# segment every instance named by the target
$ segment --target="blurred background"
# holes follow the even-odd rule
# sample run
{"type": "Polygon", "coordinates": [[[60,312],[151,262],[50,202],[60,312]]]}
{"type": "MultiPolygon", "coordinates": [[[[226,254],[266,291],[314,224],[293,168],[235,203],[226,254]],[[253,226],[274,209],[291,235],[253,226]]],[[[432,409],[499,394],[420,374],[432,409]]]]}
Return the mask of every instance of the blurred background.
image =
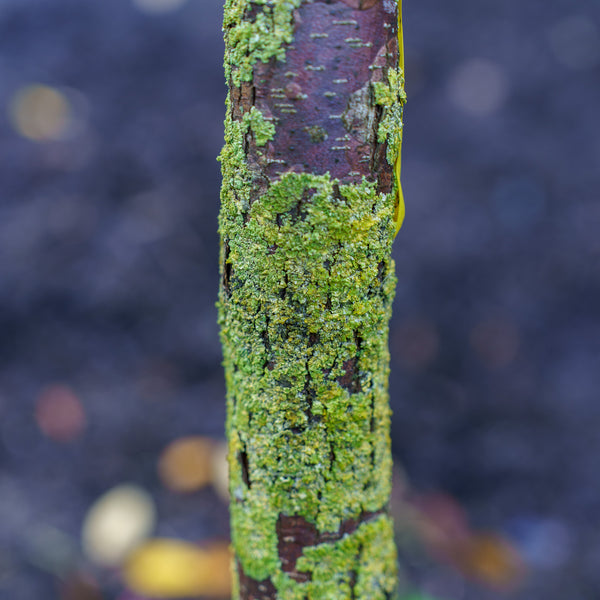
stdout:
{"type": "MultiPolygon", "coordinates": [[[[219,165],[224,105],[220,0],[0,0],[0,599],[141,600],[148,598],[227,598],[228,524],[224,461],[224,387],[217,325],[219,165]]],[[[408,0],[404,7],[407,85],[402,177],[408,217],[393,247],[399,280],[390,337],[394,449],[396,465],[393,507],[407,598],[434,600],[596,600],[600,595],[600,402],[600,202],[600,116],[600,7],[596,0],[502,0],[408,0]]]]}

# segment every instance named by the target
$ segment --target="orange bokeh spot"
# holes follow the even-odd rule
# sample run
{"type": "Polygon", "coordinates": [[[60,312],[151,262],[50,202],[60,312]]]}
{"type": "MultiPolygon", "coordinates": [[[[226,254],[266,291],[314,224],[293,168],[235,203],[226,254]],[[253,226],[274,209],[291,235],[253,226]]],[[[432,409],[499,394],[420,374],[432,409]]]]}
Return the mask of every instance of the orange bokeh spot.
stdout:
{"type": "Polygon", "coordinates": [[[175,440],[164,450],[159,460],[158,469],[159,475],[165,486],[174,491],[181,492],[191,492],[210,484],[212,477],[212,459],[214,444],[213,440],[199,436],[192,436],[175,440]]]}

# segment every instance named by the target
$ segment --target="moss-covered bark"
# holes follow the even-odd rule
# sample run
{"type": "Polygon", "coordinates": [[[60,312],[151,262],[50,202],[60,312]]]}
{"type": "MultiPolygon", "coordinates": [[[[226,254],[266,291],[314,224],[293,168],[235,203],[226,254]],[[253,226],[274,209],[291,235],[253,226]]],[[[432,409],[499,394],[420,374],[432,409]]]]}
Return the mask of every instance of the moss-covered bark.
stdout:
{"type": "Polygon", "coordinates": [[[227,0],[225,6],[226,73],[230,88],[227,104],[226,141],[221,157],[223,180],[220,222],[222,280],[219,304],[227,388],[232,535],[236,558],[234,598],[302,600],[381,600],[391,598],[397,585],[392,523],[387,513],[391,468],[388,393],[388,325],[395,284],[390,248],[403,214],[398,175],[404,93],[402,70],[399,65],[397,3],[392,0],[227,0]]]}

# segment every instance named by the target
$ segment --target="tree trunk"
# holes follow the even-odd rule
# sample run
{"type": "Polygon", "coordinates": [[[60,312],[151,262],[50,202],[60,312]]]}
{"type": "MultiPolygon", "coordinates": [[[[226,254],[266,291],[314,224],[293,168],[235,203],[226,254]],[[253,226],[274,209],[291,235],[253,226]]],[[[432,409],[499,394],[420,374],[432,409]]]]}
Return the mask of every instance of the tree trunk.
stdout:
{"type": "Polygon", "coordinates": [[[392,523],[387,511],[391,484],[390,417],[387,388],[389,366],[388,327],[395,284],[391,245],[405,212],[398,179],[404,95],[396,0],[226,0],[224,26],[226,47],[225,68],[230,90],[227,102],[226,142],[221,155],[222,171],[220,320],[227,388],[232,537],[235,554],[235,599],[381,600],[392,598],[396,588],[396,556],[392,523]]]}

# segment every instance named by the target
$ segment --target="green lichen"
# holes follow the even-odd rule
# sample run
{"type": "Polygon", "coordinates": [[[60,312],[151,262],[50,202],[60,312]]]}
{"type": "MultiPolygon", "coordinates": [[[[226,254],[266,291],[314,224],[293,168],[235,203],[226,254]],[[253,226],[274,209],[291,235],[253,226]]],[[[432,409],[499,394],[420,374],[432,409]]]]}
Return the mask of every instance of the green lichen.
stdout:
{"type": "Polygon", "coordinates": [[[393,536],[393,525],[389,517],[383,515],[373,521],[364,523],[354,535],[346,536],[332,544],[323,544],[307,549],[304,556],[298,560],[298,569],[314,572],[315,576],[314,582],[308,583],[309,597],[327,600],[344,600],[353,598],[369,598],[369,600],[387,599],[389,591],[396,586],[396,571],[395,567],[396,553],[393,536]],[[353,557],[358,566],[355,573],[356,579],[354,590],[350,589],[347,579],[355,575],[347,570],[348,556],[353,557]],[[327,575],[338,572],[338,580],[328,580],[327,575]],[[339,585],[339,579],[345,580],[346,586],[339,585]]]}
{"type": "Polygon", "coordinates": [[[264,117],[262,113],[253,105],[249,113],[245,113],[243,117],[243,124],[245,125],[253,132],[257,146],[264,146],[269,141],[273,139],[275,132],[275,125],[264,117]]]}
{"type": "Polygon", "coordinates": [[[403,125],[403,106],[406,100],[406,95],[404,89],[404,77],[402,69],[388,69],[387,74],[388,82],[372,82],[376,105],[377,104],[383,107],[383,115],[378,127],[378,143],[387,142],[387,159],[390,165],[394,165],[401,149],[403,125]]]}
{"type": "MultiPolygon", "coordinates": [[[[230,195],[234,196],[238,204],[240,218],[250,206],[250,198],[252,175],[247,165],[247,160],[244,145],[245,137],[250,125],[248,121],[233,119],[229,117],[225,121],[225,143],[218,159],[221,163],[223,182],[221,193],[221,199],[224,203],[230,195]]],[[[231,115],[231,97],[228,93],[226,100],[227,115],[231,115]]]]}
{"type": "Polygon", "coordinates": [[[279,514],[301,515],[322,531],[337,531],[343,521],[384,508],[389,498],[391,465],[387,385],[388,367],[387,332],[395,281],[390,255],[393,232],[393,201],[387,194],[378,194],[374,183],[364,182],[358,186],[340,185],[327,175],[287,173],[251,205],[245,222],[239,217],[245,206],[244,195],[235,194],[236,181],[224,186],[220,233],[227,241],[232,274],[228,291],[221,294],[220,317],[228,391],[233,543],[245,573],[259,581],[280,572],[275,525],[279,514]],[[353,392],[340,384],[351,360],[356,360],[358,384],[353,392]],[[248,486],[240,459],[243,453],[248,458],[248,486]]]}
{"type": "Polygon", "coordinates": [[[254,64],[259,60],[265,63],[274,57],[282,62],[285,58],[285,44],[291,43],[293,38],[293,11],[299,7],[303,0],[228,0],[225,2],[223,28],[226,40],[225,71],[227,79],[231,78],[233,85],[239,86],[241,82],[248,82],[252,80],[254,64]],[[253,21],[244,18],[253,7],[261,7],[253,21]]]}
{"type": "Polygon", "coordinates": [[[311,126],[307,126],[303,129],[309,134],[312,143],[320,143],[326,140],[328,137],[327,131],[321,126],[317,125],[313,125],[311,126]]]}
{"type": "Polygon", "coordinates": [[[375,519],[365,523],[352,535],[348,535],[335,542],[321,544],[306,549],[305,553],[298,561],[297,568],[301,571],[312,572],[313,580],[299,584],[283,572],[275,578],[280,597],[286,600],[303,600],[307,598],[323,600],[353,600],[357,598],[367,598],[371,600],[385,600],[390,597],[388,592],[396,586],[396,572],[395,568],[396,554],[393,536],[393,528],[389,517],[383,515],[375,519]]]}

